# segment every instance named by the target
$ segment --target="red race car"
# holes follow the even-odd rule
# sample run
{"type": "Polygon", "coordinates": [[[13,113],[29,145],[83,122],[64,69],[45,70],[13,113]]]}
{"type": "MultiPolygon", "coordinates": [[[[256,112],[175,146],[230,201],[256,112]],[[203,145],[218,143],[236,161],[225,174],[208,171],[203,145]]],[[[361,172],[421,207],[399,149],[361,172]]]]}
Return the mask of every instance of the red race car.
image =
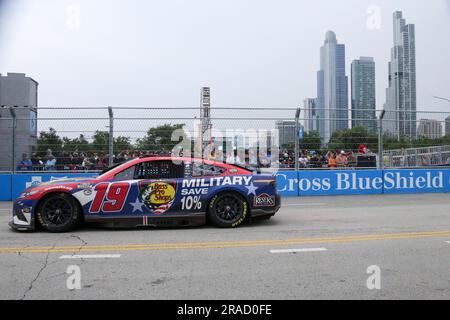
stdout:
{"type": "Polygon", "coordinates": [[[203,225],[207,220],[218,227],[237,227],[249,217],[271,218],[280,208],[280,197],[277,192],[276,179],[274,175],[257,175],[242,167],[218,162],[188,158],[156,157],[147,157],[134,159],[111,168],[96,178],[83,178],[59,180],[34,186],[24,191],[14,203],[13,216],[10,226],[17,230],[33,230],[40,228],[52,232],[64,232],[76,228],[83,221],[100,223],[115,227],[168,226],[184,226],[203,225]]]}

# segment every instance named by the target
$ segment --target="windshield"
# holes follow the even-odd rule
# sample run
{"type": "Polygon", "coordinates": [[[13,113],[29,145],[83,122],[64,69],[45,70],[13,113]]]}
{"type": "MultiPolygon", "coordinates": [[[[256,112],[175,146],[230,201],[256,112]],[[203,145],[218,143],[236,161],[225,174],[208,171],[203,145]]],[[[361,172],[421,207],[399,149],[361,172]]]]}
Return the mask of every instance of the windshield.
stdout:
{"type": "Polygon", "coordinates": [[[118,169],[122,167],[125,167],[128,163],[129,162],[134,159],[129,159],[125,161],[124,162],[118,163],[102,171],[100,176],[97,177],[97,179],[101,179],[102,178],[112,170],[114,169],[118,169]]]}

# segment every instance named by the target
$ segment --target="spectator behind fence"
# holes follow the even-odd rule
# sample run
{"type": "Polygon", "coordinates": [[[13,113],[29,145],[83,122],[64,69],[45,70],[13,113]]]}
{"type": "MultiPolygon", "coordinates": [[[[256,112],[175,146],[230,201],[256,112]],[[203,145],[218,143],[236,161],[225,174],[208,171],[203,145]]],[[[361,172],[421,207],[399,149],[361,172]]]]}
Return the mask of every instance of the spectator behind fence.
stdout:
{"type": "Polygon", "coordinates": [[[72,169],[76,170],[82,166],[83,158],[81,155],[76,152],[74,152],[72,156],[72,169]]]}
{"type": "Polygon", "coordinates": [[[56,159],[53,155],[49,155],[47,158],[46,162],[45,163],[45,167],[44,165],[45,170],[49,171],[56,170],[56,163],[57,163],[56,159]]]}
{"type": "Polygon", "coordinates": [[[347,155],[346,157],[345,152],[343,149],[336,158],[336,166],[339,168],[343,168],[347,166],[348,162],[347,155]]]}
{"type": "Polygon", "coordinates": [[[58,162],[57,169],[60,170],[70,170],[72,162],[71,157],[67,152],[63,151],[61,154],[61,155],[57,162],[58,162]]]}
{"type": "Polygon", "coordinates": [[[44,163],[43,162],[41,157],[36,154],[38,153],[33,153],[31,159],[33,167],[33,171],[42,171],[44,163]]]}
{"type": "Polygon", "coordinates": [[[82,167],[87,170],[90,170],[94,164],[91,160],[91,158],[90,157],[86,155],[83,160],[82,163],[82,167]]]}
{"type": "Polygon", "coordinates": [[[353,154],[355,153],[351,152],[347,155],[347,161],[348,167],[354,168],[357,167],[357,162],[358,164],[357,157],[353,154]]]}
{"type": "Polygon", "coordinates": [[[126,161],[126,159],[123,153],[121,153],[117,155],[114,159],[114,163],[121,163],[125,161],[126,161]]]}
{"type": "Polygon", "coordinates": [[[333,152],[329,152],[328,157],[328,166],[331,170],[332,169],[336,168],[336,158],[334,153],[333,152]]]}
{"type": "Polygon", "coordinates": [[[322,167],[322,163],[317,153],[313,151],[312,154],[312,156],[309,162],[310,162],[310,167],[315,168],[320,168],[322,167]]]}
{"type": "Polygon", "coordinates": [[[107,165],[107,162],[105,156],[103,154],[99,154],[101,155],[97,157],[96,168],[96,170],[100,170],[101,171],[105,169],[107,165]]]}
{"type": "Polygon", "coordinates": [[[300,168],[307,168],[308,166],[309,160],[307,156],[305,155],[307,154],[302,154],[299,159],[299,162],[300,168]]]}
{"type": "Polygon", "coordinates": [[[368,149],[367,148],[364,144],[360,144],[358,148],[358,152],[361,154],[366,154],[368,153],[368,149]]]}
{"type": "Polygon", "coordinates": [[[33,164],[31,160],[29,159],[27,154],[23,152],[22,156],[22,160],[18,163],[17,167],[17,171],[31,171],[33,167],[33,164]]]}

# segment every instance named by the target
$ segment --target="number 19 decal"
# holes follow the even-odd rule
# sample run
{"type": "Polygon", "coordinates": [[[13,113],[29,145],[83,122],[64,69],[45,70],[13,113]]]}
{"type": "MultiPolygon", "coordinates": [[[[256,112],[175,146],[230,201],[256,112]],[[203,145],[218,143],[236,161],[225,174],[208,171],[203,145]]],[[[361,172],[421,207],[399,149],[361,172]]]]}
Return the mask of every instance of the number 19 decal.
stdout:
{"type": "Polygon", "coordinates": [[[89,211],[92,213],[107,212],[118,212],[122,211],[127,197],[130,189],[130,183],[126,182],[119,182],[115,183],[101,183],[95,186],[96,195],[92,203],[89,211]]]}

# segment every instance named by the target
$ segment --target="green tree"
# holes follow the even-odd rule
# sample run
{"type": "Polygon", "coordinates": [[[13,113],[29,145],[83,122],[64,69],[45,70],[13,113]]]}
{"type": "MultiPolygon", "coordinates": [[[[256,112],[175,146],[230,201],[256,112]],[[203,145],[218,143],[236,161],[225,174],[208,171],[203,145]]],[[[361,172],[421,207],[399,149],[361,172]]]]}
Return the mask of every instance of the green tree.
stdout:
{"type": "Polygon", "coordinates": [[[157,127],[151,128],[147,131],[147,135],[143,138],[137,140],[136,144],[136,148],[141,151],[155,151],[170,152],[174,146],[180,142],[171,140],[173,131],[184,128],[185,124],[175,124],[173,125],[169,124],[165,124],[157,127]]]}
{"type": "Polygon", "coordinates": [[[376,134],[369,133],[366,127],[361,126],[336,132],[333,134],[327,146],[328,150],[332,150],[341,149],[351,151],[357,151],[360,144],[365,144],[369,149],[373,151],[377,151],[378,147],[378,138],[376,134]]]}
{"type": "Polygon", "coordinates": [[[303,138],[300,143],[300,149],[309,150],[320,150],[321,148],[321,138],[319,132],[315,131],[311,131],[313,132],[305,133],[303,138]]]}
{"type": "Polygon", "coordinates": [[[114,138],[114,153],[117,154],[121,152],[128,151],[130,151],[134,149],[134,146],[132,145],[130,137],[118,136],[120,137],[114,138]]]}
{"type": "MultiPolygon", "coordinates": [[[[96,131],[93,136],[93,140],[90,146],[90,150],[93,152],[107,154],[109,153],[109,132],[105,131],[96,131]]],[[[113,139],[113,149],[115,154],[119,153],[124,151],[133,150],[134,148],[129,137],[120,136],[113,139]]]]}
{"type": "Polygon", "coordinates": [[[39,155],[43,157],[47,154],[48,149],[52,150],[53,155],[59,155],[62,149],[63,144],[63,140],[59,137],[55,129],[53,128],[49,128],[49,131],[41,131],[37,140],[38,148],[37,150],[39,155]]]}
{"type": "Polygon", "coordinates": [[[417,139],[411,139],[406,137],[402,137],[399,139],[393,138],[386,135],[383,138],[383,142],[384,150],[406,149],[411,148],[424,148],[428,147],[437,146],[450,145],[450,136],[442,137],[438,139],[431,139],[424,137],[420,137],[417,139]]]}
{"type": "Polygon", "coordinates": [[[104,154],[108,153],[109,147],[109,132],[105,131],[101,131],[97,130],[92,137],[93,139],[92,143],[90,145],[90,150],[93,152],[100,153],[104,153],[104,154]]]}
{"type": "Polygon", "coordinates": [[[73,152],[85,152],[90,150],[90,146],[88,141],[86,139],[83,134],[80,134],[80,136],[76,138],[72,139],[65,137],[62,138],[63,144],[62,149],[63,151],[72,153],[73,152]]]}

